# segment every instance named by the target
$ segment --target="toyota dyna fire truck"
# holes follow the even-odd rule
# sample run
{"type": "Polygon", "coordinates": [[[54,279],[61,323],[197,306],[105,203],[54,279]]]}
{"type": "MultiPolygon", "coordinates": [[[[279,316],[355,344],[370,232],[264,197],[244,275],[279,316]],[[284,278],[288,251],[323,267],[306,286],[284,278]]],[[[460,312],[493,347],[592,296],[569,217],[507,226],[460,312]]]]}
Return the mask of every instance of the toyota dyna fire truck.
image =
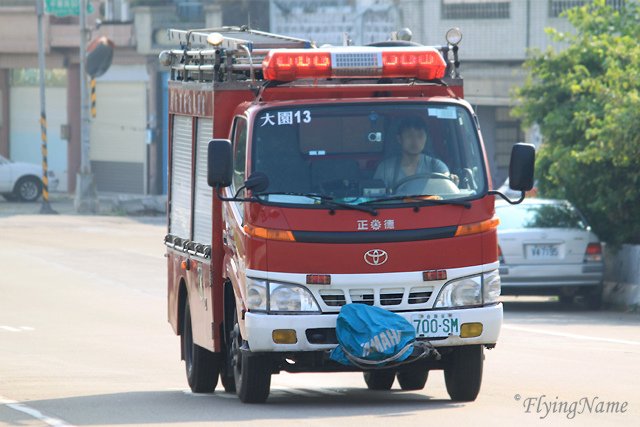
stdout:
{"type": "MultiPolygon", "coordinates": [[[[368,389],[389,390],[396,379],[403,390],[422,390],[430,370],[444,370],[447,390],[453,401],[473,401],[480,389],[485,348],[495,347],[502,323],[494,195],[477,117],[463,97],[462,81],[458,73],[458,31],[449,31],[446,45],[434,47],[396,39],[365,46],[334,46],[318,48],[308,41],[231,26],[212,30],[168,31],[177,48],[160,53],[160,62],[169,68],[169,195],[167,247],[168,269],[168,320],[179,337],[189,385],[193,392],[213,392],[219,379],[227,392],[235,391],[243,402],[264,402],[269,394],[271,376],[280,372],[319,372],[362,371],[368,389]],[[400,366],[367,369],[335,363],[328,355],[336,345],[336,319],[343,305],[354,303],[372,305],[399,314],[415,326],[417,341],[430,343],[430,356],[408,360],[400,366]],[[403,162],[408,157],[419,160],[412,168],[403,162]]],[[[523,191],[532,187],[534,151],[529,144],[514,144],[509,174],[512,188],[523,191]]]]}

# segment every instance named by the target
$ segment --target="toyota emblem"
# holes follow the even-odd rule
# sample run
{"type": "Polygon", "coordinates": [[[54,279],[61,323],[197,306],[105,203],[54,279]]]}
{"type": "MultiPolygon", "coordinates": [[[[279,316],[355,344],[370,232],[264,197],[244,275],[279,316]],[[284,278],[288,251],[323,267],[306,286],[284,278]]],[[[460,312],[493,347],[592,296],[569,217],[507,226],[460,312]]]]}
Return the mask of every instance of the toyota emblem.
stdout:
{"type": "Polygon", "coordinates": [[[387,261],[388,255],[386,251],[378,249],[374,249],[367,251],[364,255],[364,259],[367,264],[374,266],[382,265],[387,261]]]}

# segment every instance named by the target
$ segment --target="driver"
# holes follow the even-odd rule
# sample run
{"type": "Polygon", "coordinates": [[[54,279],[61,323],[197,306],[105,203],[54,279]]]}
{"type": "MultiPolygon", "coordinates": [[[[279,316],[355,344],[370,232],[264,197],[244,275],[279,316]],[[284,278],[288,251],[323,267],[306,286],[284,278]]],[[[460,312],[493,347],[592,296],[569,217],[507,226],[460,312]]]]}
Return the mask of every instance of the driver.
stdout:
{"type": "MultiPolygon", "coordinates": [[[[426,126],[419,117],[408,117],[401,122],[398,128],[398,142],[401,146],[402,151],[400,155],[386,159],[379,164],[373,178],[385,181],[387,188],[393,189],[404,178],[419,174],[428,176],[433,173],[439,173],[448,176],[455,182],[455,176],[451,175],[445,163],[440,160],[423,153],[427,140],[426,126]]],[[[418,179],[407,182],[404,192],[408,194],[420,194],[424,187],[424,183],[420,183],[418,179]]]]}

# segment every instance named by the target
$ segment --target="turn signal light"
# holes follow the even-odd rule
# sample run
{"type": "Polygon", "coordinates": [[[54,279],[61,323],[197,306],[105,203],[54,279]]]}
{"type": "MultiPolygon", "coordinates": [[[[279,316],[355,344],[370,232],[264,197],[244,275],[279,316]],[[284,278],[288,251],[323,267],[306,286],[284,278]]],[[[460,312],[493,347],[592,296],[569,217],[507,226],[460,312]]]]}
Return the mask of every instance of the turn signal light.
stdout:
{"type": "Polygon", "coordinates": [[[296,241],[291,231],[287,230],[267,229],[268,228],[256,227],[248,224],[243,227],[245,232],[251,236],[269,240],[290,241],[296,241]]]}
{"type": "Polygon", "coordinates": [[[272,338],[274,343],[279,344],[293,344],[297,343],[297,337],[295,329],[277,329],[272,331],[272,338]]]}
{"type": "Polygon", "coordinates": [[[458,226],[455,236],[457,237],[460,236],[476,234],[488,231],[497,229],[500,222],[499,218],[494,216],[490,219],[483,221],[475,223],[462,225],[458,226]]]}
{"type": "Polygon", "coordinates": [[[483,323],[464,323],[461,326],[460,338],[470,338],[477,337],[481,335],[483,331],[483,323]]]}

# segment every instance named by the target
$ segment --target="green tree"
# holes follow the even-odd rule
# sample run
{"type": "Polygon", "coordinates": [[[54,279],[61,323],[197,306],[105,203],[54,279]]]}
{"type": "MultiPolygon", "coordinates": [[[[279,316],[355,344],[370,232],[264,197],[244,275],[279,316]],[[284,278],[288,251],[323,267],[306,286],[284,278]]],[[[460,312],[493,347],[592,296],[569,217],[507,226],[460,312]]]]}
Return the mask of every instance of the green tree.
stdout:
{"type": "Polygon", "coordinates": [[[571,33],[561,33],[552,29],[547,30],[556,41],[564,42],[566,47],[558,52],[550,48],[543,52],[537,52],[525,63],[529,76],[524,86],[517,91],[516,95],[520,102],[515,112],[526,124],[539,123],[544,141],[538,153],[536,171],[541,196],[567,198],[580,208],[601,238],[613,244],[628,243],[640,243],[640,43],[640,7],[637,2],[627,2],[619,11],[607,6],[605,0],[595,0],[585,5],[567,11],[567,17],[576,30],[571,33]]]}

